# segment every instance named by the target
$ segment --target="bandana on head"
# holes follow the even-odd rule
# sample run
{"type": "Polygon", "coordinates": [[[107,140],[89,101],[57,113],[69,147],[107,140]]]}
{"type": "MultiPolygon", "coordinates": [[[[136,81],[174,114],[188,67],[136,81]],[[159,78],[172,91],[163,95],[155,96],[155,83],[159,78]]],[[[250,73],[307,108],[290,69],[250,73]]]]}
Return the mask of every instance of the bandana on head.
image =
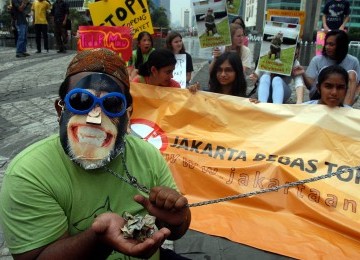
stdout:
{"type": "Polygon", "coordinates": [[[130,85],[129,80],[129,75],[128,75],[125,63],[118,54],[108,49],[104,48],[96,48],[98,49],[87,50],[79,52],[72,60],[69,65],[66,73],[66,77],[82,72],[102,72],[110,75],[116,78],[123,83],[127,88],[130,85]]]}

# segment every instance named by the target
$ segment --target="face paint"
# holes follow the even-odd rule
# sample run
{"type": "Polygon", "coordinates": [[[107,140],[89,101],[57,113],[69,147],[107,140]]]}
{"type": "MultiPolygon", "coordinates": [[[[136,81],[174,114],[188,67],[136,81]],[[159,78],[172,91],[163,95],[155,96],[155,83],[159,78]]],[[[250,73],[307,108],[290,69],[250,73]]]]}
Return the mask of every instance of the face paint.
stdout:
{"type": "Polygon", "coordinates": [[[72,90],[67,94],[76,93],[75,89],[82,89],[79,93],[85,93],[85,96],[79,95],[80,99],[74,99],[70,102],[70,96],[61,117],[60,122],[60,140],[64,150],[72,160],[85,169],[94,169],[102,167],[107,164],[124,150],[124,136],[126,132],[128,121],[127,113],[118,113],[125,104],[112,103],[116,108],[108,105],[106,97],[117,97],[114,99],[123,102],[125,98],[116,99],[123,96],[122,87],[113,79],[109,75],[101,73],[92,73],[78,81],[74,87],[68,87],[72,90]],[[101,124],[97,125],[87,122],[87,115],[101,108],[101,124]],[[111,117],[107,115],[115,115],[119,117],[111,117]],[[83,113],[85,110],[88,114],[83,113]],[[115,114],[110,113],[115,111],[115,114]]]}

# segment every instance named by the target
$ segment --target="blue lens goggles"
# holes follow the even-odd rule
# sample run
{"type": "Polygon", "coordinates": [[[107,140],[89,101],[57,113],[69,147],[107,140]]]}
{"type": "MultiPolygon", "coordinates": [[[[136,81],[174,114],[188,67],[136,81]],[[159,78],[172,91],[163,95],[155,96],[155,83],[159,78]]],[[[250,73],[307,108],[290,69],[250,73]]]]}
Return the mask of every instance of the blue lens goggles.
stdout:
{"type": "Polygon", "coordinates": [[[97,97],[90,92],[84,89],[76,88],[69,91],[65,97],[65,104],[67,109],[74,114],[78,114],[82,115],[87,114],[98,104],[106,115],[110,117],[120,117],[125,113],[127,105],[125,96],[121,93],[116,92],[112,92],[105,95],[100,98],[97,97]]]}

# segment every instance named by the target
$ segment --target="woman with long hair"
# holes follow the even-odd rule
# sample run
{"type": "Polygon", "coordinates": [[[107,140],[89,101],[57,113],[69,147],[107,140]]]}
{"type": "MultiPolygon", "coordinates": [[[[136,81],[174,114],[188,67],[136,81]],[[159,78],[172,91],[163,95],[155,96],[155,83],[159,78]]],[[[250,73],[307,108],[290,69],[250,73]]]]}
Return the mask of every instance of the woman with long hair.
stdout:
{"type": "Polygon", "coordinates": [[[347,33],[341,30],[332,30],[327,33],[325,37],[325,45],[322,52],[322,55],[316,56],[311,60],[306,72],[307,73],[302,73],[306,87],[310,90],[310,99],[312,100],[321,98],[316,85],[319,73],[325,67],[336,64],[344,68],[348,72],[349,76],[348,88],[344,102],[344,104],[352,106],[355,102],[356,98],[360,91],[359,77],[360,73],[360,67],[358,59],[348,53],[348,49],[349,41],[347,33]]]}
{"type": "Polygon", "coordinates": [[[137,74],[139,68],[141,64],[145,63],[148,59],[149,55],[155,50],[153,47],[153,40],[150,34],[151,33],[145,32],[147,31],[143,31],[141,32],[140,32],[137,38],[137,49],[132,51],[132,56],[128,64],[128,71],[130,80],[132,80],[137,74]]]}
{"type": "Polygon", "coordinates": [[[175,55],[178,54],[185,54],[186,56],[186,82],[188,86],[190,81],[191,79],[191,75],[194,70],[193,68],[193,64],[191,55],[185,51],[185,48],[183,43],[181,34],[177,32],[172,32],[167,35],[166,40],[166,48],[172,51],[175,55]]]}
{"type": "Polygon", "coordinates": [[[240,25],[236,24],[230,24],[230,28],[231,38],[232,45],[225,47],[223,46],[214,48],[213,53],[213,59],[211,63],[210,62],[209,70],[211,71],[217,58],[224,52],[234,52],[238,54],[241,59],[243,67],[244,72],[251,68],[251,52],[249,48],[245,46],[244,47],[243,40],[245,36],[244,31],[244,30],[240,25]]]}
{"type": "Polygon", "coordinates": [[[213,68],[210,73],[209,86],[209,91],[211,92],[224,94],[242,97],[246,97],[247,86],[244,74],[242,63],[240,58],[238,54],[233,52],[225,52],[218,57],[214,63],[213,68]]]}

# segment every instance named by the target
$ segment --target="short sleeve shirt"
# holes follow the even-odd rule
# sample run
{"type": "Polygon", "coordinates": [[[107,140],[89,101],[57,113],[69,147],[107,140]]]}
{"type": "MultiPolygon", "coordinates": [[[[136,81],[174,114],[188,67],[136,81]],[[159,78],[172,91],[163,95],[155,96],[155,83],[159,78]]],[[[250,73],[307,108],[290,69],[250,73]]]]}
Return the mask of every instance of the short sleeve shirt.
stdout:
{"type": "Polygon", "coordinates": [[[339,29],[342,24],[346,15],[347,17],[350,13],[350,5],[349,1],[343,0],[338,1],[334,0],[331,0],[326,3],[323,10],[323,14],[326,15],[326,23],[331,30],[339,29]]]}

